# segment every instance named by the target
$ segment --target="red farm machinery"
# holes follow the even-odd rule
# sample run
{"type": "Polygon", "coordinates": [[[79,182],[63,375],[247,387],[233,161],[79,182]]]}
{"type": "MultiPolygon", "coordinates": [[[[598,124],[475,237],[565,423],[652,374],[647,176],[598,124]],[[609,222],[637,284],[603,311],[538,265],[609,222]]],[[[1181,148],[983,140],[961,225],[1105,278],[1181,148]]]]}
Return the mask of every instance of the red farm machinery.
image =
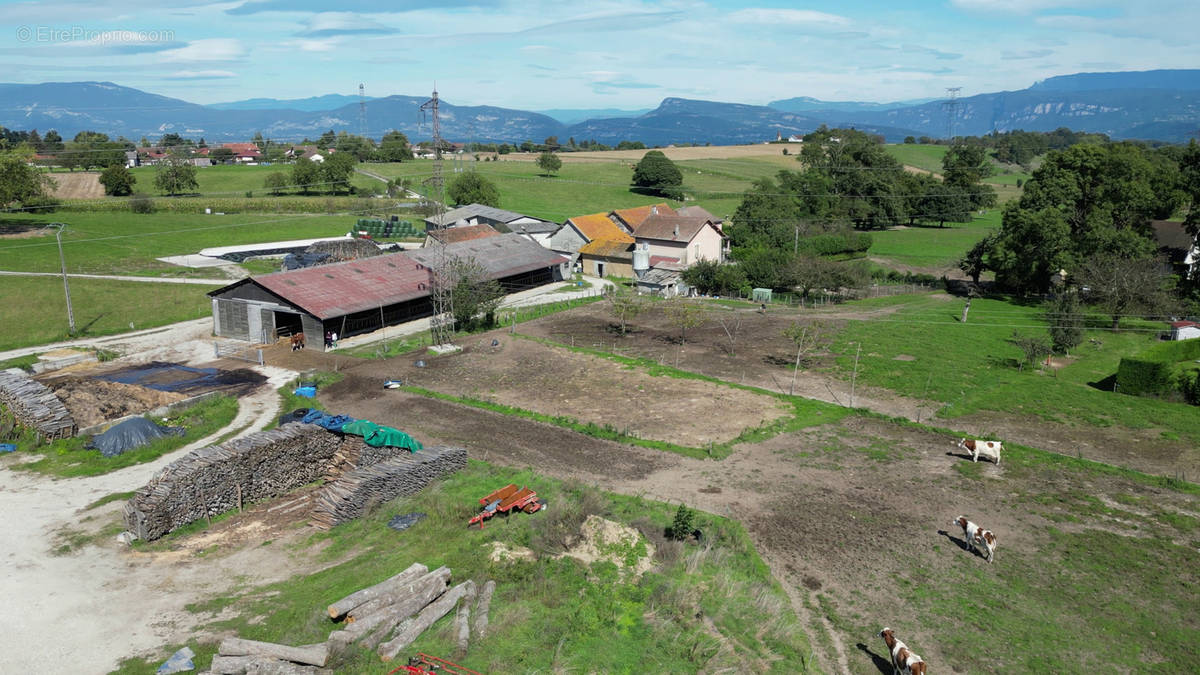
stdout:
{"type": "Polygon", "coordinates": [[[493,492],[479,500],[480,505],[484,507],[482,511],[471,519],[468,525],[479,524],[482,530],[484,521],[498,514],[506,515],[519,510],[531,514],[548,507],[547,501],[538,498],[535,491],[527,487],[518,488],[516,484],[510,484],[493,492]]]}
{"type": "Polygon", "coordinates": [[[410,658],[408,664],[389,671],[388,675],[398,674],[409,675],[440,675],[444,673],[452,675],[482,675],[478,672],[443,659],[418,652],[416,656],[410,658]]]}

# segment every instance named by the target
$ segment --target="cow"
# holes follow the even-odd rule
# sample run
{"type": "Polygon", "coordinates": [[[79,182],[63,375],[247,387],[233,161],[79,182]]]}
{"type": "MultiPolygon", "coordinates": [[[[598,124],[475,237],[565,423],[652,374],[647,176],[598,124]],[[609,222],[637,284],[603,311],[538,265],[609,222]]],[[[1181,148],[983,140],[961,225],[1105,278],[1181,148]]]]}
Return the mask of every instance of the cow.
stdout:
{"type": "Polygon", "coordinates": [[[1000,462],[1002,444],[998,441],[984,441],[962,438],[958,443],[958,447],[970,453],[972,457],[973,461],[977,462],[980,455],[993,458],[997,466],[1000,462]]]}
{"type": "Polygon", "coordinates": [[[901,641],[895,637],[892,629],[886,627],[878,634],[884,641],[890,653],[895,675],[926,675],[926,665],[922,658],[913,652],[901,641]]]}
{"type": "Polygon", "coordinates": [[[952,523],[962,528],[968,546],[972,551],[977,551],[990,563],[994,561],[994,553],[997,541],[995,536],[990,530],[986,530],[968,520],[966,516],[959,516],[952,523]]]}

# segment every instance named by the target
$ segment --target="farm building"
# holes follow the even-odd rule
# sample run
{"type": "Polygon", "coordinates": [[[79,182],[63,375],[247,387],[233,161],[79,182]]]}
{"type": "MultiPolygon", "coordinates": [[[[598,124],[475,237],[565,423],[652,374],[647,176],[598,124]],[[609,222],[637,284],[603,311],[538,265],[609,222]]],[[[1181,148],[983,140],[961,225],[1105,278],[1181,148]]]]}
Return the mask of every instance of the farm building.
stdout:
{"type": "Polygon", "coordinates": [[[518,235],[510,234],[437,247],[247,278],[208,293],[212,300],[214,334],[227,338],[272,344],[278,337],[302,332],[311,347],[323,345],[325,331],[335,332],[345,338],[432,315],[430,266],[440,263],[442,250],[451,258],[472,258],[484,267],[487,278],[496,280],[509,293],[563,280],[566,259],[518,235]]]}
{"type": "Polygon", "coordinates": [[[1171,323],[1171,340],[1180,340],[1200,338],[1200,324],[1192,321],[1177,321],[1171,323]]]}
{"type": "Polygon", "coordinates": [[[569,255],[576,255],[586,243],[602,240],[632,244],[635,240],[619,226],[612,221],[606,213],[597,213],[569,218],[558,231],[551,236],[549,243],[551,249],[569,255]]]}
{"type": "Polygon", "coordinates": [[[423,246],[427,247],[445,244],[450,244],[492,237],[501,236],[499,232],[489,225],[485,224],[480,224],[427,230],[426,239],[423,246]]]}
{"type": "Polygon", "coordinates": [[[1153,220],[1151,226],[1154,238],[1159,247],[1158,251],[1168,262],[1172,267],[1174,272],[1187,276],[1193,273],[1200,258],[1200,247],[1181,221],[1153,220]]]}
{"type": "Polygon", "coordinates": [[[679,214],[666,203],[657,204],[627,209],[620,209],[609,212],[608,217],[624,231],[631,234],[651,215],[665,215],[670,216],[679,214]]]}
{"type": "Polygon", "coordinates": [[[557,224],[537,218],[506,210],[478,204],[469,204],[425,219],[427,231],[447,227],[455,227],[467,225],[488,225],[502,233],[514,232],[519,233],[552,231],[558,228],[557,224]]]}
{"type": "Polygon", "coordinates": [[[701,260],[714,260],[720,263],[724,258],[724,237],[711,220],[701,217],[650,215],[634,233],[639,246],[644,244],[648,249],[651,257],[656,256],[676,261],[685,268],[701,260]]]}
{"type": "Polygon", "coordinates": [[[578,251],[579,257],[584,273],[603,278],[609,276],[615,276],[629,278],[634,277],[633,262],[633,242],[604,239],[598,239],[583,245],[578,251]]]}

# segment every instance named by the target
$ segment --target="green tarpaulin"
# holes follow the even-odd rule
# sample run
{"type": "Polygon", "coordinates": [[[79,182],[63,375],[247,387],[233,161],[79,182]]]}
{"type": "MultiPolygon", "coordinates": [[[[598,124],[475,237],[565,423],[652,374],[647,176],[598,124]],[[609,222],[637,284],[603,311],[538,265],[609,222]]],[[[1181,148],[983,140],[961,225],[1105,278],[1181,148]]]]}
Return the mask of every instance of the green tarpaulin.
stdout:
{"type": "Polygon", "coordinates": [[[422,449],[422,444],[404,432],[394,428],[375,424],[366,420],[358,420],[347,424],[342,427],[342,432],[362,436],[367,444],[373,447],[380,447],[385,446],[401,448],[416,452],[422,449]]]}

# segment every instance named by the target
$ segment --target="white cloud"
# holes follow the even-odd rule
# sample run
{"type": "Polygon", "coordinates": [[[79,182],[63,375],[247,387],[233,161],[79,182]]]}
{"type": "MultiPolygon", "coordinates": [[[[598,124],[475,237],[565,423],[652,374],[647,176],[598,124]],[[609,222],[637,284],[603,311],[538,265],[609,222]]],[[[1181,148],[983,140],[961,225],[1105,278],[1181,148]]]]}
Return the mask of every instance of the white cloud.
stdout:
{"type": "Polygon", "coordinates": [[[1113,2],[1098,2],[1094,0],[951,0],[951,4],[964,10],[976,12],[1029,14],[1040,10],[1070,8],[1078,9],[1100,5],[1111,5],[1113,2]]]}
{"type": "Polygon", "coordinates": [[[384,25],[376,21],[351,12],[323,12],[309,18],[306,29],[301,32],[302,35],[321,37],[348,34],[387,34],[397,32],[392,28],[384,25]]]}
{"type": "Polygon", "coordinates": [[[848,25],[852,22],[846,17],[812,10],[752,8],[732,12],[728,17],[730,21],[742,23],[781,25],[808,25],[843,26],[848,25]]]}
{"type": "Polygon", "coordinates": [[[248,54],[241,40],[226,38],[210,38],[189,42],[187,46],[165,52],[160,56],[161,60],[169,62],[188,62],[229,61],[241,59],[248,54]]]}

